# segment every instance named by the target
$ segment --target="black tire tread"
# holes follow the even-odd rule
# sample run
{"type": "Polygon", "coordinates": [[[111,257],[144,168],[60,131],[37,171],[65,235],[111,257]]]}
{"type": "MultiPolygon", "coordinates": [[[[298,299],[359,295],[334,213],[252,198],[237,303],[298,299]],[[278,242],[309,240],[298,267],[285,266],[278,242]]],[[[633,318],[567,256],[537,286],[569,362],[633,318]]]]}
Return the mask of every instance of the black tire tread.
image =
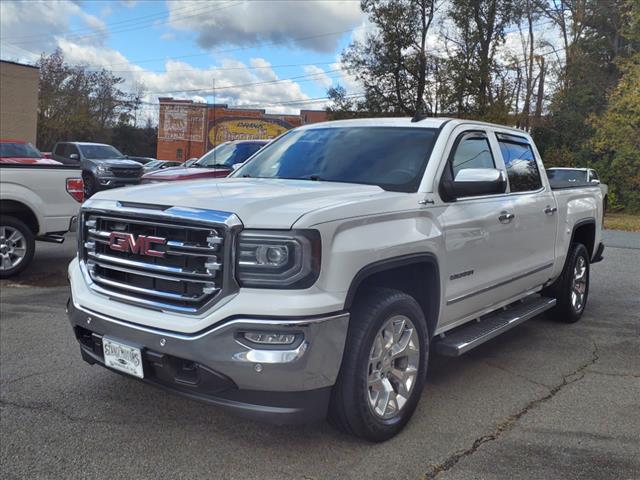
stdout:
{"type": "MultiPolygon", "coordinates": [[[[418,303],[410,296],[401,291],[387,288],[373,288],[357,298],[351,311],[351,318],[340,372],[336,383],[334,387],[328,415],[329,422],[343,432],[373,441],[383,441],[391,437],[384,435],[376,435],[371,433],[371,427],[362,423],[366,415],[353,415],[354,402],[351,398],[357,394],[351,379],[357,376],[358,358],[360,354],[360,348],[369,333],[370,327],[370,319],[374,318],[380,310],[400,300],[413,302],[417,311],[422,312],[418,303]]],[[[422,379],[418,380],[415,388],[418,396],[426,376],[426,360],[425,358],[422,379]]],[[[426,323],[423,315],[417,320],[423,322],[427,350],[424,357],[428,356],[428,333],[426,323]]],[[[413,413],[414,405],[406,418],[398,423],[397,432],[401,429],[413,413]]],[[[370,408],[365,403],[361,403],[358,408],[370,408]]]]}
{"type": "MultiPolygon", "coordinates": [[[[589,275],[589,255],[586,246],[581,243],[575,242],[571,244],[563,270],[559,278],[555,281],[553,285],[545,289],[543,293],[557,299],[556,306],[550,311],[550,315],[556,320],[566,323],[575,323],[580,319],[585,308],[577,315],[570,304],[569,296],[571,285],[574,266],[579,256],[584,256],[587,263],[587,275],[589,275]]],[[[585,304],[588,298],[588,291],[585,300],[585,304]]]]}

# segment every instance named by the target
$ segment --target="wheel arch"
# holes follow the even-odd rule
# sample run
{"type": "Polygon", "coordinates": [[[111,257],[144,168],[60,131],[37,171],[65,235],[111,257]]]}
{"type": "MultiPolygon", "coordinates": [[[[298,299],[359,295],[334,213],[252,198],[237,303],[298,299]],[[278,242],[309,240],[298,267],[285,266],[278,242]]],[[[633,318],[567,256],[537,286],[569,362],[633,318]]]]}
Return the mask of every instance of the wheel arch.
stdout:
{"type": "Polygon", "coordinates": [[[596,220],[593,218],[583,219],[576,222],[573,228],[570,245],[575,242],[582,243],[586,247],[591,259],[594,255],[596,246],[595,244],[596,232],[596,220]]]}
{"type": "Polygon", "coordinates": [[[390,258],[375,262],[364,267],[356,274],[349,287],[345,301],[344,309],[349,310],[358,294],[370,287],[385,287],[399,290],[412,296],[420,304],[426,319],[429,333],[432,337],[438,321],[440,306],[441,290],[438,260],[432,253],[421,253],[390,258]]]}
{"type": "Polygon", "coordinates": [[[30,228],[34,235],[37,235],[39,231],[39,222],[37,217],[33,210],[29,206],[22,202],[16,200],[6,199],[2,199],[0,202],[0,212],[3,214],[13,216],[21,220],[30,228]]]}

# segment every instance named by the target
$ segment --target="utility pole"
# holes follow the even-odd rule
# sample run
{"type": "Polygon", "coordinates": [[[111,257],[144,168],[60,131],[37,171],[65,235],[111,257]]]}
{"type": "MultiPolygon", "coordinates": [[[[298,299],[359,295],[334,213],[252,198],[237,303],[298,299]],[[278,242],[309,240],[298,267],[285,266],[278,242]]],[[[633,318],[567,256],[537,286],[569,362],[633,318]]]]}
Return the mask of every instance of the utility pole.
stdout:
{"type": "MultiPolygon", "coordinates": [[[[213,138],[212,147],[215,149],[217,141],[217,136],[216,113],[216,95],[215,78],[213,78],[212,81],[212,85],[213,91],[212,89],[213,107],[213,138]]],[[[214,164],[215,162],[215,157],[216,155],[214,151],[214,153],[214,164]]]]}

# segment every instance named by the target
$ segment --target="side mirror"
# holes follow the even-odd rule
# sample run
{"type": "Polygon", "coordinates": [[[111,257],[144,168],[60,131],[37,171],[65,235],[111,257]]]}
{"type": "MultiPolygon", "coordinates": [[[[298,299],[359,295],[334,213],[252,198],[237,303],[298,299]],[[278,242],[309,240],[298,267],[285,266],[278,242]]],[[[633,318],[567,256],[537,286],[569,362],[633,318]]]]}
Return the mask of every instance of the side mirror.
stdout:
{"type": "Polygon", "coordinates": [[[453,182],[448,181],[443,183],[443,189],[447,200],[454,200],[460,197],[487,195],[505,193],[507,184],[505,175],[503,171],[498,169],[482,169],[470,168],[461,170],[458,172],[453,182]]]}
{"type": "Polygon", "coordinates": [[[70,154],[69,158],[73,160],[77,160],[79,159],[79,155],[74,153],[75,154],[70,154]]]}
{"type": "Polygon", "coordinates": [[[237,170],[239,168],[244,165],[245,162],[238,162],[240,163],[233,164],[232,167],[233,171],[237,170]]]}
{"type": "Polygon", "coordinates": [[[599,179],[592,179],[590,182],[590,183],[595,184],[599,184],[601,183],[599,179]]]}

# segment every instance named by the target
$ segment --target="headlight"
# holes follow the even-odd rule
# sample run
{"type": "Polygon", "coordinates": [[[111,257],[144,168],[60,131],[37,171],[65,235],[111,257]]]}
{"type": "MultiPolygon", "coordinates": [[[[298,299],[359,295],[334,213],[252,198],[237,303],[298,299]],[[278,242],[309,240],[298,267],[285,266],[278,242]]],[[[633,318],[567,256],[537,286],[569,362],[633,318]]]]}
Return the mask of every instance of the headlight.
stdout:
{"type": "Polygon", "coordinates": [[[96,169],[97,173],[100,174],[110,174],[111,172],[111,171],[110,167],[102,165],[98,165],[96,169]]]}
{"type": "Polygon", "coordinates": [[[263,288],[299,289],[310,287],[317,279],[320,271],[321,249],[320,232],[313,230],[270,231],[252,231],[248,230],[241,233],[239,237],[237,257],[237,275],[240,285],[244,287],[263,288]]]}

